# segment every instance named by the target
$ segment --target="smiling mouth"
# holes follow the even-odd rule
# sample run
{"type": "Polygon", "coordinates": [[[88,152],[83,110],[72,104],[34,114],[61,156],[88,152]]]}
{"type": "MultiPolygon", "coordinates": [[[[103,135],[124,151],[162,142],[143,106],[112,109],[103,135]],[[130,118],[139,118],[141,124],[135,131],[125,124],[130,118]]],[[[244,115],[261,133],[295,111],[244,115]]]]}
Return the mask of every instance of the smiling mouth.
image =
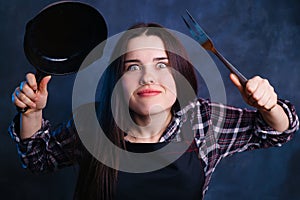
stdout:
{"type": "Polygon", "coordinates": [[[155,90],[144,90],[137,92],[138,95],[142,97],[155,96],[161,93],[161,91],[155,90]]]}

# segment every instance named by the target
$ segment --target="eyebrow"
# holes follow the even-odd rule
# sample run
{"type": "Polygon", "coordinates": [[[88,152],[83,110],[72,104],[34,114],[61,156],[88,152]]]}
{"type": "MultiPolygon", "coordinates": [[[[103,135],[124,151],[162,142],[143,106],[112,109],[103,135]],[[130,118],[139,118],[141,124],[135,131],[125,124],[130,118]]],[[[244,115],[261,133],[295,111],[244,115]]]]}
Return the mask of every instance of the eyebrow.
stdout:
{"type": "MultiPolygon", "coordinates": [[[[135,62],[136,63],[141,63],[141,61],[137,59],[128,59],[130,60],[126,60],[125,59],[124,64],[127,63],[135,62]]],[[[156,57],[158,58],[154,58],[153,61],[169,60],[168,59],[167,57],[156,57]]]]}
{"type": "Polygon", "coordinates": [[[136,59],[131,59],[129,60],[125,60],[124,63],[125,65],[125,63],[138,62],[139,64],[140,60],[136,59]]]}

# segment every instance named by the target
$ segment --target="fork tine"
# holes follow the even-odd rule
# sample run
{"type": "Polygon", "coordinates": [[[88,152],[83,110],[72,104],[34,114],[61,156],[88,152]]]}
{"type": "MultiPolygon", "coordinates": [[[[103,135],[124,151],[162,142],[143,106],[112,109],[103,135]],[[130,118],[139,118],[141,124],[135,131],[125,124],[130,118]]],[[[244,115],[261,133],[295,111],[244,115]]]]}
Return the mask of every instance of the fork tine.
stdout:
{"type": "Polygon", "coordinates": [[[186,12],[189,17],[196,26],[198,23],[196,21],[191,15],[187,9],[186,8],[186,12]]]}
{"type": "Polygon", "coordinates": [[[220,53],[215,49],[213,44],[209,37],[203,30],[200,26],[187,10],[186,11],[186,12],[189,17],[192,24],[189,24],[187,20],[182,16],[183,19],[190,32],[195,40],[202,45],[203,48],[204,46],[204,49],[208,50],[214,53],[224,64],[231,72],[238,76],[239,79],[242,85],[245,86],[247,79],[227,60],[223,57],[221,53],[220,53]]]}
{"type": "Polygon", "coordinates": [[[181,16],[184,22],[188,28],[190,33],[192,34],[193,38],[198,39],[198,37],[196,33],[191,27],[187,21],[183,16],[181,16]]]}
{"type": "Polygon", "coordinates": [[[183,16],[181,16],[184,22],[188,28],[190,31],[191,29],[191,27],[190,26],[186,20],[183,16]]]}
{"type": "Polygon", "coordinates": [[[196,21],[189,12],[187,9],[186,12],[193,24],[193,25],[197,32],[199,39],[199,41],[201,44],[207,41],[208,39],[209,41],[209,37],[208,36],[198,23],[196,21]]]}

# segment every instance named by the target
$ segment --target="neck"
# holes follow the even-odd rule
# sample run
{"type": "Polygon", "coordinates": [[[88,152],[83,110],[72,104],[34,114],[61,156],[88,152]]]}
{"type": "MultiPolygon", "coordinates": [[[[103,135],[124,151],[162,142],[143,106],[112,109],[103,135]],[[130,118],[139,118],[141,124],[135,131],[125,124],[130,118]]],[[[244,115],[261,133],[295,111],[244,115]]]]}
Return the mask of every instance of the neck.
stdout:
{"type": "Polygon", "coordinates": [[[146,116],[140,116],[136,114],[133,115],[134,120],[137,125],[134,126],[129,129],[128,134],[125,138],[127,140],[134,143],[153,143],[158,142],[171,120],[172,116],[171,111],[167,111],[169,112],[163,112],[152,115],[146,116]]]}

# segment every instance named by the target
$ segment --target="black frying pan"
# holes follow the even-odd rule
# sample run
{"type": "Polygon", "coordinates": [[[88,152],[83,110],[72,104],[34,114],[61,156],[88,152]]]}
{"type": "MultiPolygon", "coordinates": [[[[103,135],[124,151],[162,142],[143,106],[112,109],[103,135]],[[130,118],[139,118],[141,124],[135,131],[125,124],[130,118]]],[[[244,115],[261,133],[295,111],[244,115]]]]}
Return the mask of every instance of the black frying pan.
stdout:
{"type": "MultiPolygon", "coordinates": [[[[90,51],[103,41],[107,40],[107,27],[104,18],[96,9],[89,5],[80,2],[64,1],[49,5],[42,10],[32,19],[27,24],[24,39],[24,48],[25,54],[30,63],[37,69],[36,77],[38,82],[46,75],[63,75],[73,73],[78,71],[83,61],[90,51]]],[[[102,52],[97,52],[98,59],[102,56],[102,52]]]]}
{"type": "MultiPolygon", "coordinates": [[[[24,39],[24,51],[28,60],[36,69],[36,77],[38,84],[45,75],[63,75],[77,72],[87,55],[99,44],[107,39],[107,27],[104,18],[96,9],[89,5],[79,2],[64,1],[52,4],[46,7],[42,10],[32,19],[27,24],[24,39]]],[[[103,49],[97,52],[93,57],[95,60],[101,58],[103,51],[103,49]]],[[[16,108],[20,112],[26,112],[27,108],[16,108]]],[[[88,62],[93,62],[92,60],[88,62]]]]}

